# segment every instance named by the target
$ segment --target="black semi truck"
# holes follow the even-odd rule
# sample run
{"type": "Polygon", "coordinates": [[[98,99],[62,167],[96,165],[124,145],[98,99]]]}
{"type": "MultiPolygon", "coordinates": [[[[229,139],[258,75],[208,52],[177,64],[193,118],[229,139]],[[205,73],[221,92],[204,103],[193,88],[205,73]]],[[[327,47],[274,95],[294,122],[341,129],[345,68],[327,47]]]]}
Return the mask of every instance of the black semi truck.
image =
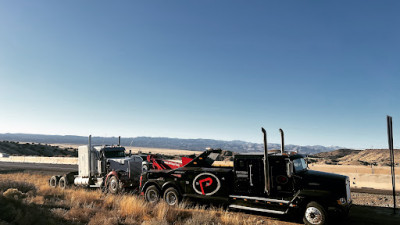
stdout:
{"type": "Polygon", "coordinates": [[[146,200],[150,202],[155,202],[162,198],[170,205],[176,205],[184,198],[198,199],[212,203],[222,203],[233,209],[245,210],[277,214],[285,214],[302,215],[305,224],[325,224],[329,215],[333,213],[346,217],[352,204],[350,192],[350,182],[347,176],[308,170],[305,158],[298,154],[289,154],[284,151],[283,131],[281,130],[282,143],[281,152],[268,154],[266,131],[262,128],[264,135],[264,154],[240,155],[233,156],[233,167],[226,167],[214,166],[214,162],[219,159],[222,150],[209,149],[201,154],[186,165],[175,170],[149,171],[142,174],[140,181],[140,189],[146,200]]]}

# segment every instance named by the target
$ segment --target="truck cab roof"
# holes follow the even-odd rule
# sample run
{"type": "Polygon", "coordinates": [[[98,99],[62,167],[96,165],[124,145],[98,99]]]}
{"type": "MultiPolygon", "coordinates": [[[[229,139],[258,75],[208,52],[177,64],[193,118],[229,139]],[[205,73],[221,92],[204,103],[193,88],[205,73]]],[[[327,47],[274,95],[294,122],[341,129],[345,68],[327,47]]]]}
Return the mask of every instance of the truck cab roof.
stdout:
{"type": "Polygon", "coordinates": [[[94,149],[98,151],[102,151],[100,150],[107,151],[125,151],[125,148],[120,146],[113,146],[107,145],[104,145],[100,146],[93,146],[94,149]]]}
{"type": "Polygon", "coordinates": [[[125,152],[125,148],[120,146],[112,146],[105,145],[101,146],[94,146],[93,149],[100,153],[103,152],[106,158],[124,158],[126,157],[125,152]]]}

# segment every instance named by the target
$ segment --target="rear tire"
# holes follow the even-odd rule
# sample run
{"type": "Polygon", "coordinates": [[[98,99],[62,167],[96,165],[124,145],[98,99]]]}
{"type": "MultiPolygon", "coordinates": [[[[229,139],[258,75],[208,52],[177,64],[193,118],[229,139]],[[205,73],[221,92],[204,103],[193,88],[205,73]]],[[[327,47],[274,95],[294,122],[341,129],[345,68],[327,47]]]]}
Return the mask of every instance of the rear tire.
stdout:
{"type": "Polygon", "coordinates": [[[309,202],[306,207],[303,218],[303,222],[308,225],[322,225],[326,224],[327,219],[327,215],[326,211],[323,206],[322,206],[316,202],[312,201],[313,202],[309,202]]]}
{"type": "Polygon", "coordinates": [[[159,201],[160,197],[160,193],[158,189],[155,185],[151,185],[153,186],[148,187],[145,192],[145,200],[151,203],[155,203],[159,201]]]}
{"type": "Polygon", "coordinates": [[[56,181],[58,181],[57,176],[52,176],[49,181],[49,186],[53,188],[57,187],[58,182],[56,181]]]}
{"type": "Polygon", "coordinates": [[[171,187],[167,189],[166,190],[163,197],[165,202],[170,206],[177,206],[180,202],[180,197],[179,192],[173,187],[171,187]]]}
{"type": "Polygon", "coordinates": [[[68,179],[67,181],[66,176],[64,176],[60,178],[59,183],[59,187],[62,189],[66,189],[68,185],[68,179]]]}
{"type": "Polygon", "coordinates": [[[117,194],[120,190],[119,183],[118,179],[114,176],[112,176],[109,181],[108,184],[108,191],[113,194],[117,194]]]}

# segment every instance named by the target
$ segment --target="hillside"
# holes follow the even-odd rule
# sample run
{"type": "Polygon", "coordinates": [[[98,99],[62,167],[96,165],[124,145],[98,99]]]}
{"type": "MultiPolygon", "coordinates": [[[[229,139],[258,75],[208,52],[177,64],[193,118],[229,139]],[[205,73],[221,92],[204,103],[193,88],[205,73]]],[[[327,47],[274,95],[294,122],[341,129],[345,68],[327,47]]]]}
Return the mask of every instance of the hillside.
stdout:
{"type": "MultiPolygon", "coordinates": [[[[209,139],[186,139],[157,137],[142,137],[126,138],[122,137],[121,142],[121,146],[128,146],[155,148],[178,149],[183,150],[204,151],[207,147],[214,148],[219,148],[236,152],[244,153],[249,152],[263,152],[263,144],[247,142],[238,140],[230,141],[225,141],[209,139]]],[[[50,135],[28,134],[13,134],[8,133],[4,134],[0,134],[0,140],[24,142],[31,142],[52,144],[56,143],[63,144],[76,144],[78,145],[87,144],[87,137],[68,135],[65,136],[61,135],[50,135]]],[[[336,146],[327,147],[318,145],[312,146],[285,145],[285,149],[291,151],[297,151],[302,154],[315,154],[315,153],[331,151],[340,148],[336,146]]],[[[108,144],[108,145],[117,144],[119,138],[115,137],[93,137],[91,142],[95,145],[99,145],[108,144]]],[[[268,143],[268,149],[280,149],[280,144],[268,143]]]]}
{"type": "Polygon", "coordinates": [[[45,144],[25,143],[21,143],[10,141],[0,141],[0,153],[5,153],[9,155],[30,156],[66,156],[77,157],[77,153],[76,149],[70,148],[61,148],[57,146],[52,146],[45,144]]]}
{"type": "MultiPolygon", "coordinates": [[[[390,155],[388,149],[374,149],[360,150],[342,149],[334,151],[315,154],[310,157],[310,162],[321,164],[347,165],[369,165],[386,166],[390,166],[390,155]]],[[[398,162],[400,158],[400,149],[395,149],[395,161],[398,162]]],[[[396,166],[400,165],[396,162],[396,166]]]]}

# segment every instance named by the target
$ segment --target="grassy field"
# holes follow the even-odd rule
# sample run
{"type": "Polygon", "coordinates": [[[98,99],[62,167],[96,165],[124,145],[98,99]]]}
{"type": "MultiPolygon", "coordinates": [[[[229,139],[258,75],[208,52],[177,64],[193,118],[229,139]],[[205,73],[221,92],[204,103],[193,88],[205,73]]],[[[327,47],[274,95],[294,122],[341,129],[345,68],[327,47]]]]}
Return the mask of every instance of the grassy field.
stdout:
{"type": "Polygon", "coordinates": [[[177,207],[169,207],[162,201],[154,205],[145,202],[141,196],[133,195],[128,193],[124,194],[115,195],[104,193],[99,190],[90,190],[78,188],[73,188],[64,190],[57,188],[50,188],[48,184],[48,176],[40,174],[16,173],[11,174],[0,174],[0,224],[100,224],[104,225],[113,224],[155,224],[159,225],[170,224],[188,224],[192,225],[201,224],[294,224],[289,222],[263,216],[252,215],[235,212],[229,212],[221,208],[205,208],[205,206],[194,206],[184,203],[177,207]]]}

